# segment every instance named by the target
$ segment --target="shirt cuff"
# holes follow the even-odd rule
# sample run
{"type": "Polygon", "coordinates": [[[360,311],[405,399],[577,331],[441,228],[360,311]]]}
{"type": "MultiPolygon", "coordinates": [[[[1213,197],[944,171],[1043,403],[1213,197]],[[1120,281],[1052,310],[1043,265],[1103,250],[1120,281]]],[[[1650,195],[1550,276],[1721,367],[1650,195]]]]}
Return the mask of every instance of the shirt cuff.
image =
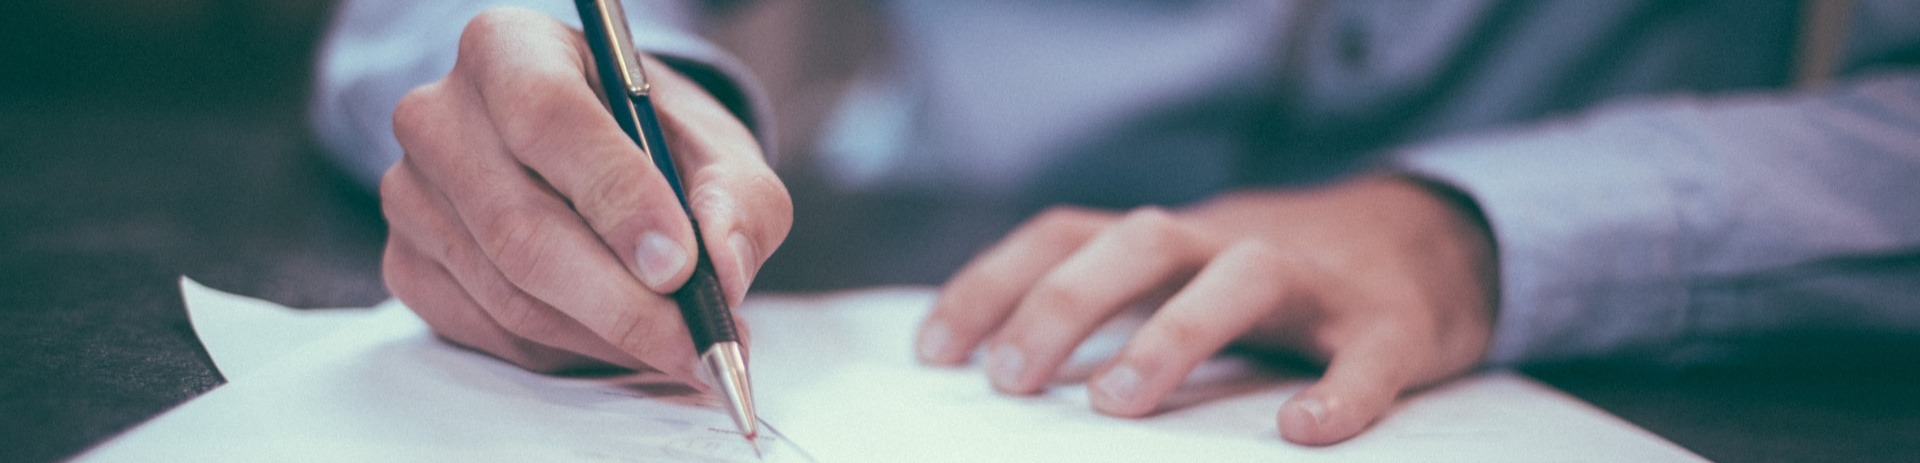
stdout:
{"type": "Polygon", "coordinates": [[[1500,298],[1487,363],[1504,365],[1657,355],[1684,335],[1688,290],[1680,273],[1684,255],[1679,209],[1683,193],[1669,184],[1658,163],[1639,158],[1675,149],[1672,139],[1645,136],[1644,127],[1627,120],[1604,120],[1575,125],[1547,126],[1523,132],[1500,133],[1414,148],[1398,155],[1394,161],[1401,172],[1455,188],[1475,201],[1485,217],[1499,254],[1500,298]]]}

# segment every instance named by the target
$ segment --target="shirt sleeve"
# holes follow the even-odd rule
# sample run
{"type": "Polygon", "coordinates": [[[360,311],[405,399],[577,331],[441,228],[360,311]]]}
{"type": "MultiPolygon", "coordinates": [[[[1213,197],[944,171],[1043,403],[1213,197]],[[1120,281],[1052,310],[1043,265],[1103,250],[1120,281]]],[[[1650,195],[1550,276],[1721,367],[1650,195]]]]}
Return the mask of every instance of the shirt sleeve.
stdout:
{"type": "Polygon", "coordinates": [[[1405,172],[1453,187],[1476,200],[1497,242],[1501,276],[1500,303],[1488,363],[1507,364],[1603,359],[1680,365],[1736,360],[1780,339],[1910,336],[1920,332],[1920,166],[1920,76],[1911,72],[1868,79],[1818,93],[1658,99],[1611,105],[1580,116],[1514,131],[1453,140],[1408,149],[1394,159],[1405,172]]]}
{"type": "MultiPolygon", "coordinates": [[[[513,6],[539,11],[577,29],[580,20],[571,2],[548,0],[449,0],[423,1],[381,0],[346,0],[338,6],[329,31],[318,52],[310,121],[325,152],[356,180],[370,187],[403,152],[392,134],[391,121],[394,106],[407,91],[444,76],[452,69],[461,32],[471,18],[491,7],[513,6]]],[[[636,44],[698,83],[735,114],[754,133],[764,150],[772,149],[768,102],[745,66],[715,46],[688,32],[694,13],[688,2],[627,0],[626,11],[636,44]]]]}

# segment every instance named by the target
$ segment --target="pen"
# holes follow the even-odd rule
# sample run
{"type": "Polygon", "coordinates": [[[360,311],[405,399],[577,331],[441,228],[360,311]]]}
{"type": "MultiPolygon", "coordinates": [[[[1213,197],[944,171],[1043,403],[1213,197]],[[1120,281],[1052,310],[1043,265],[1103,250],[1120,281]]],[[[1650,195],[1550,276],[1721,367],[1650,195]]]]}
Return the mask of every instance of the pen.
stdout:
{"type": "Polygon", "coordinates": [[[742,345],[707,251],[664,137],[650,97],[650,85],[642,68],[619,0],[576,0],[575,4],[581,17],[583,30],[613,116],[626,134],[636,143],[663,175],[693,226],[697,252],[696,266],[691,279],[674,294],[702,364],[723,394],[732,418],[741,433],[750,440],[757,436],[757,422],[742,345]]]}

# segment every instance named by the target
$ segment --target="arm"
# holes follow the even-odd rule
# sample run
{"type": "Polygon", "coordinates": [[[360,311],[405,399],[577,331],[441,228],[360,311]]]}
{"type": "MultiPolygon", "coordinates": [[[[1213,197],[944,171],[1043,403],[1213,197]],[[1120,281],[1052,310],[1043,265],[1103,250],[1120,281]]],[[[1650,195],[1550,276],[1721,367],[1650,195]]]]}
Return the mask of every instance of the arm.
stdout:
{"type": "Polygon", "coordinates": [[[1115,357],[1092,375],[1090,399],[1096,410],[1120,416],[1150,415],[1198,363],[1227,345],[1288,350],[1325,363],[1326,372],[1277,411],[1276,423],[1287,440],[1324,445],[1353,437],[1387,412],[1401,393],[1458,375],[1487,360],[1497,363],[1631,356],[1679,360],[1805,330],[1920,333],[1920,314],[1910,304],[1920,293],[1920,202],[1914,193],[1920,174],[1920,78],[1891,78],[1816,96],[1668,101],[1603,109],[1584,119],[1408,150],[1398,176],[1370,177],[1312,190],[1239,192],[1176,212],[1144,209],[1127,214],[1061,209],[1036,217],[949,280],[919,336],[920,358],[933,364],[958,364],[983,347],[988,380],[1005,393],[1028,394],[1045,388],[1062,359],[1102,321],[1135,303],[1165,300],[1115,357]]]}
{"type": "Polygon", "coordinates": [[[1611,106],[1577,119],[1528,130],[1410,149],[1402,159],[1405,169],[1468,193],[1481,206],[1499,247],[1501,302],[1488,360],[1497,364],[1615,357],[1670,364],[1725,360],[1782,337],[1837,332],[1863,334],[1920,332],[1920,235],[1920,75],[1908,74],[1869,80],[1817,94],[1733,97],[1713,100],[1675,99],[1611,106]]]}

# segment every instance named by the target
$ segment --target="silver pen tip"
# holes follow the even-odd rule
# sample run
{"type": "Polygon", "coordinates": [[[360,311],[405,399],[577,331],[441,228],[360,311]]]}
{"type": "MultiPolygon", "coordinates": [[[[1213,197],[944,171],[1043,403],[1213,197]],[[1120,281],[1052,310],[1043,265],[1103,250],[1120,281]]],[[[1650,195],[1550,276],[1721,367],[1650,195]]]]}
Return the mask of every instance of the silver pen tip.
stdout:
{"type": "Polygon", "coordinates": [[[757,415],[755,411],[749,377],[740,344],[736,342],[723,342],[712,345],[702,356],[702,360],[726,402],[727,407],[735,424],[742,435],[751,441],[757,438],[757,415]]]}

